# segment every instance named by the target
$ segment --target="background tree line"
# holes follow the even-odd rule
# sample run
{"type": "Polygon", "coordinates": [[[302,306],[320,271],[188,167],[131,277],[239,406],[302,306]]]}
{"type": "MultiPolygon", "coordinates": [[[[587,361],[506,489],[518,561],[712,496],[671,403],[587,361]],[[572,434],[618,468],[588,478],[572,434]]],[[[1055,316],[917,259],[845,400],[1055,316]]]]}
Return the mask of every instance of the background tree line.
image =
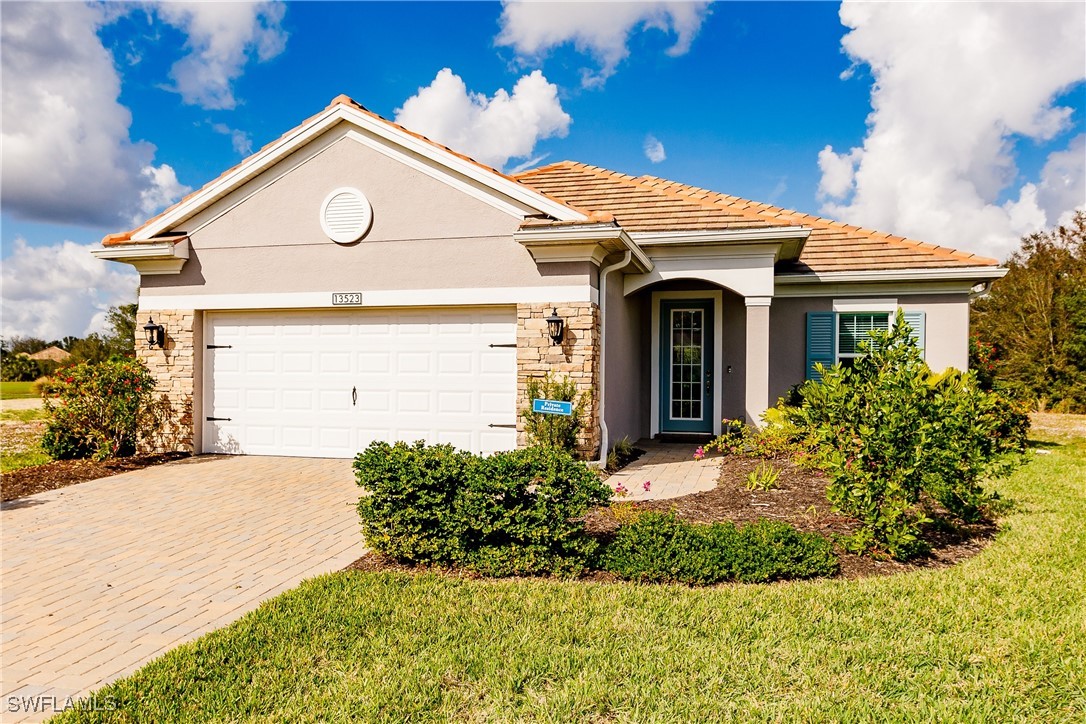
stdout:
{"type": "Polygon", "coordinates": [[[106,331],[102,334],[92,333],[83,338],[67,336],[59,340],[46,340],[39,338],[17,336],[0,340],[0,379],[14,381],[30,381],[52,373],[58,366],[82,363],[96,364],[114,358],[135,357],[135,332],[137,303],[111,307],[106,314],[106,331]],[[48,360],[33,360],[26,357],[53,346],[58,347],[68,352],[71,356],[66,362],[59,363],[48,360]]]}
{"type": "Polygon", "coordinates": [[[1006,262],[1007,275],[994,283],[989,295],[974,301],[971,316],[971,365],[986,383],[1006,393],[1028,402],[1038,410],[1086,413],[1086,211],[1079,210],[1068,225],[1023,237],[1020,247],[1006,262]]]}

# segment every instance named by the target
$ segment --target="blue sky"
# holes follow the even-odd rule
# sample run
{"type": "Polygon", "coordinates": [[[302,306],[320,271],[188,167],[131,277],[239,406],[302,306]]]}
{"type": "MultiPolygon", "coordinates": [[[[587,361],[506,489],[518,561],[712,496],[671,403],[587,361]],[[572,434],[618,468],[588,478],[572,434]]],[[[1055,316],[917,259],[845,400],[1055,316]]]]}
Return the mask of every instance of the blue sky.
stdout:
{"type": "Polygon", "coordinates": [[[1003,258],[1021,234],[1055,223],[1083,199],[1086,52],[1082,3],[840,5],[833,3],[658,3],[584,5],[497,3],[312,3],[232,5],[44,5],[0,7],[4,35],[3,334],[80,335],[100,324],[105,306],[134,298],[135,280],[125,267],[89,259],[86,251],[107,232],[124,230],[294,126],[343,92],[388,119],[395,117],[465,152],[505,167],[573,159],[633,174],[650,174],[1003,258]],[[486,132],[486,123],[530,110],[543,118],[507,138],[486,132]]]}

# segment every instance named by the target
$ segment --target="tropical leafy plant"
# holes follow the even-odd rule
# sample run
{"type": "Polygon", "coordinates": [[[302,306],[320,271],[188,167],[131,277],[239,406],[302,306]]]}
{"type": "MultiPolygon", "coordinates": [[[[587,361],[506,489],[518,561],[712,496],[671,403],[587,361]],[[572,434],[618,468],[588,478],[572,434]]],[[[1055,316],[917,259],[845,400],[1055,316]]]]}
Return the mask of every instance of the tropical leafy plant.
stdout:
{"type": "Polygon", "coordinates": [[[1021,463],[1029,423],[1025,409],[1000,395],[982,390],[974,374],[951,370],[935,375],[928,369],[900,311],[892,330],[871,332],[872,341],[860,343],[865,354],[851,367],[821,368],[822,382],[808,382],[803,388],[801,406],[781,409],[790,424],[802,434],[811,464],[825,470],[830,479],[826,495],[837,510],[857,518],[864,527],[845,544],[860,552],[884,552],[896,558],[909,558],[927,549],[919,530],[929,519],[929,510],[919,504],[925,493],[959,519],[974,520],[987,500],[982,486],[987,480],[1005,475],[1021,463]]]}

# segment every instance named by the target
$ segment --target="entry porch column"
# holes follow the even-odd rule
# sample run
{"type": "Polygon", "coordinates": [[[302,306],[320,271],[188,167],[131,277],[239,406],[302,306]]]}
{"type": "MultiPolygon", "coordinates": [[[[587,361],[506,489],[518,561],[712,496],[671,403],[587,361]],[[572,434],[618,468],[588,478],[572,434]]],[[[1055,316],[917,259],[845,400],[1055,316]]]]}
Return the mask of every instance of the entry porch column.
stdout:
{"type": "Polygon", "coordinates": [[[749,296],[745,298],[746,312],[745,363],[745,413],[747,423],[756,426],[761,425],[761,416],[769,408],[769,360],[770,338],[770,306],[773,298],[769,296],[749,296]]]}

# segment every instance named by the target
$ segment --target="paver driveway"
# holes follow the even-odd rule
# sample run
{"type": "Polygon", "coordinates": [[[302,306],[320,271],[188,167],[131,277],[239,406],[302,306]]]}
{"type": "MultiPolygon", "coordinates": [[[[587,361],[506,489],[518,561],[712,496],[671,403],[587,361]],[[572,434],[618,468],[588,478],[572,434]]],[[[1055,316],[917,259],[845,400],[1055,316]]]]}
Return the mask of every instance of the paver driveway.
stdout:
{"type": "Polygon", "coordinates": [[[354,506],[359,496],[348,460],[202,456],[106,478],[5,503],[2,512],[2,701],[0,717],[4,722],[21,718],[11,708],[25,702],[63,705],[67,696],[83,696],[177,645],[232,622],[267,599],[314,575],[343,568],[364,552],[354,506]]]}

